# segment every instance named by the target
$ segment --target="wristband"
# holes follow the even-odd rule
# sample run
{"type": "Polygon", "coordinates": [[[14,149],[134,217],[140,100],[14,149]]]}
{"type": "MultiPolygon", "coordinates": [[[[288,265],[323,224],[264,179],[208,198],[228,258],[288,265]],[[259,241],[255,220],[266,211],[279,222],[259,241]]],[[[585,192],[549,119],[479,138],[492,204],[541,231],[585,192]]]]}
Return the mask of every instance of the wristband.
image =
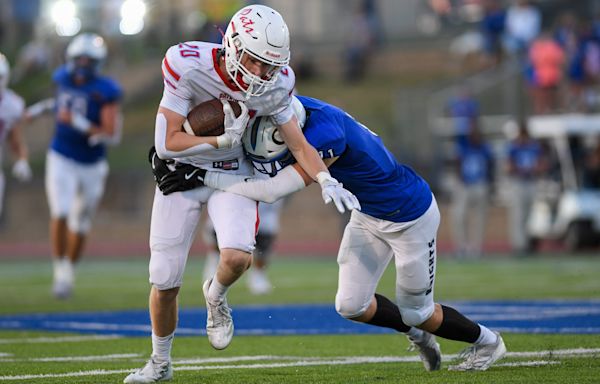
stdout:
{"type": "Polygon", "coordinates": [[[316,176],[317,181],[322,187],[325,182],[333,183],[337,184],[338,183],[336,179],[332,177],[330,173],[329,172],[321,171],[316,176]]]}
{"type": "Polygon", "coordinates": [[[226,134],[222,134],[222,135],[216,137],[217,143],[217,148],[220,149],[227,148],[231,148],[231,140],[230,136],[226,134]]]}
{"type": "Polygon", "coordinates": [[[86,133],[91,129],[92,123],[82,115],[80,114],[72,114],[71,117],[71,126],[77,130],[82,133],[86,133]]]}

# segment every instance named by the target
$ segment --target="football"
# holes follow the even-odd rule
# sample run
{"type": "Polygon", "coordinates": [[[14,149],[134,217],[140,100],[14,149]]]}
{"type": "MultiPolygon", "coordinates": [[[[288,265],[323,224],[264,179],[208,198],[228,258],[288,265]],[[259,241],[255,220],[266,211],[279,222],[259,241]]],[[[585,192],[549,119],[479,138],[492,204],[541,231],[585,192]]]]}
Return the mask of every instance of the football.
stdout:
{"type": "MultiPolygon", "coordinates": [[[[183,130],[189,134],[197,136],[217,136],[224,133],[224,118],[223,105],[219,99],[214,99],[201,103],[196,106],[188,113],[187,118],[183,126],[183,130]]],[[[241,108],[238,102],[230,100],[230,104],[236,117],[240,115],[241,111],[241,108]]]]}

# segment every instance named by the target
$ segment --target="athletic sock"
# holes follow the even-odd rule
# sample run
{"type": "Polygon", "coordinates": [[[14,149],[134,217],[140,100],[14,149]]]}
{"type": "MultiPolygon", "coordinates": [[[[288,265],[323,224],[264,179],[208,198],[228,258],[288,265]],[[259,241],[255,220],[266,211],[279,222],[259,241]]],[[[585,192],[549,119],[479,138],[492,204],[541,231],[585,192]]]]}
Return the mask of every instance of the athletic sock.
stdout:
{"type": "Polygon", "coordinates": [[[411,340],[415,342],[419,342],[423,340],[423,338],[425,331],[415,327],[411,327],[406,333],[406,334],[411,340]]]}
{"type": "Polygon", "coordinates": [[[481,329],[479,325],[470,320],[453,308],[441,305],[443,313],[443,319],[440,326],[433,334],[447,339],[466,342],[469,343],[474,343],[479,337],[481,333],[481,329]]]}
{"type": "Polygon", "coordinates": [[[213,303],[221,303],[225,299],[227,291],[229,287],[224,285],[219,282],[216,275],[212,279],[208,292],[208,299],[213,303]]]}
{"type": "Polygon", "coordinates": [[[377,309],[372,319],[366,323],[373,325],[394,329],[399,332],[406,333],[412,328],[404,323],[403,323],[401,315],[397,306],[385,297],[376,293],[375,297],[377,304],[377,309]]]}
{"type": "Polygon", "coordinates": [[[152,331],[152,350],[153,348],[152,356],[155,361],[159,362],[170,361],[171,355],[171,350],[174,337],[174,333],[167,336],[161,337],[156,335],[152,331]]]}
{"type": "Polygon", "coordinates": [[[487,345],[496,343],[497,339],[497,334],[496,334],[488,328],[479,324],[480,329],[481,331],[480,335],[476,341],[475,340],[475,344],[482,345],[487,345]]]}

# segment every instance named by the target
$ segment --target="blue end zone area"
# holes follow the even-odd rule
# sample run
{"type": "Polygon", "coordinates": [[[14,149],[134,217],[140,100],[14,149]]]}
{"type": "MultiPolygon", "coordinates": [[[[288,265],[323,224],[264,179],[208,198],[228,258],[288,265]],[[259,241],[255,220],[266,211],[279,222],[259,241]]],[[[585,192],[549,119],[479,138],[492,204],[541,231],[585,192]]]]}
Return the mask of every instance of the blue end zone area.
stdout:
{"type": "MultiPolygon", "coordinates": [[[[473,320],[499,331],[523,333],[600,334],[600,300],[582,300],[578,301],[554,300],[538,301],[464,301],[445,303],[456,308],[473,320]]],[[[341,318],[331,304],[310,305],[255,306],[233,306],[233,313],[236,335],[295,335],[330,334],[392,333],[392,330],[352,322],[341,318]]],[[[131,336],[148,336],[151,332],[149,316],[147,310],[131,310],[129,311],[38,314],[0,316],[0,329],[13,330],[35,330],[105,334],[115,334],[131,336]]],[[[206,309],[181,309],[177,335],[205,335],[206,309]]]]}

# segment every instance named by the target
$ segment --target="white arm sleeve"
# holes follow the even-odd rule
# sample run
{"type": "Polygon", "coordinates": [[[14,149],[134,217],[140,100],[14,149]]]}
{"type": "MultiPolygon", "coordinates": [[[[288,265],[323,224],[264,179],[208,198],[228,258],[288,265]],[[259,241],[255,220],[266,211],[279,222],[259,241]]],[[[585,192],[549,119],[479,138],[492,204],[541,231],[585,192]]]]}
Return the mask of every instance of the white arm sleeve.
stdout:
{"type": "Polygon", "coordinates": [[[205,152],[215,150],[213,146],[207,143],[199,144],[181,151],[171,151],[166,148],[166,141],[167,123],[166,118],[162,113],[158,113],[156,118],[155,129],[155,146],[158,156],[162,159],[170,159],[180,157],[194,156],[205,152]]]}
{"type": "Polygon", "coordinates": [[[254,200],[268,203],[272,203],[287,195],[300,190],[306,186],[304,181],[300,174],[291,166],[287,166],[274,177],[266,178],[261,178],[227,174],[222,172],[207,172],[204,181],[205,185],[210,187],[245,196],[254,200]]]}

